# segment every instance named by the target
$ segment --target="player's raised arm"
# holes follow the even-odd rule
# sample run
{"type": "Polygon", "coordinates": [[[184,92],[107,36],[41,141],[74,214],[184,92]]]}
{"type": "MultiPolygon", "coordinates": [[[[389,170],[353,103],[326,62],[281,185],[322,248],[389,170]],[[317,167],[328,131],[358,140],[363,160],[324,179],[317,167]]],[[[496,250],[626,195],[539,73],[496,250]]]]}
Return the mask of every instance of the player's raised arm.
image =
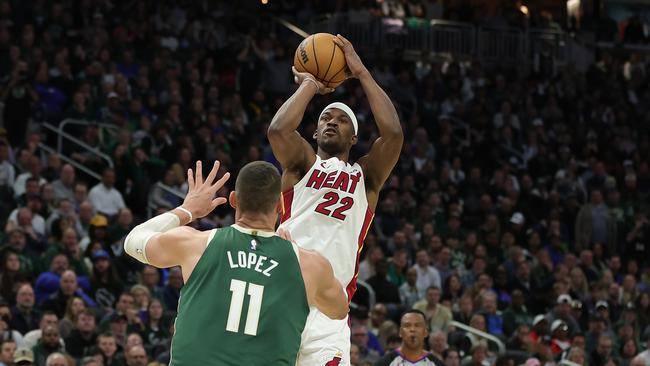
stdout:
{"type": "Polygon", "coordinates": [[[193,220],[206,216],[219,205],[227,202],[226,198],[220,197],[215,198],[215,194],[225,183],[230,176],[227,172],[222,178],[214,183],[219,167],[219,162],[215,161],[213,168],[205,180],[203,181],[201,161],[196,163],[196,172],[188,171],[188,192],[182,205],[169,212],[157,216],[135,227],[127,236],[124,242],[125,252],[141,262],[161,268],[165,268],[179,265],[183,266],[190,257],[200,256],[205,249],[209,232],[203,232],[184,226],[193,220]]]}
{"type": "MultiPolygon", "coordinates": [[[[368,154],[357,161],[363,167],[367,186],[374,193],[378,192],[390,174],[399,157],[403,141],[403,133],[397,113],[392,102],[388,96],[374,80],[349,41],[341,35],[337,35],[333,40],[344,52],[351,77],[358,78],[367,97],[380,134],[379,138],[375,140],[368,154]]],[[[368,197],[370,203],[375,206],[377,198],[376,194],[368,197]]]]}
{"type": "Polygon", "coordinates": [[[295,93],[279,108],[272,120],[267,133],[274,154],[284,169],[297,170],[302,170],[306,171],[314,162],[314,152],[310,144],[296,131],[302,120],[307,106],[316,93],[325,94],[334,90],[330,88],[327,88],[320,82],[315,79],[311,74],[297,72],[293,66],[294,79],[299,86],[295,93]]]}

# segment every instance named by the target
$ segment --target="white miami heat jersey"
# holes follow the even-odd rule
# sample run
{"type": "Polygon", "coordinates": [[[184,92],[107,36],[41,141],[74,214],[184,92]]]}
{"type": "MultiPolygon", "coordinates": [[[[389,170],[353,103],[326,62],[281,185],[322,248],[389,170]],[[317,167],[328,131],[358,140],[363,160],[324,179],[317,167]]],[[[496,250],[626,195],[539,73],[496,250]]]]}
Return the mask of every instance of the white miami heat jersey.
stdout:
{"type": "Polygon", "coordinates": [[[283,199],[283,211],[281,217],[281,227],[288,229],[292,237],[300,247],[317,251],[327,258],[331,263],[335,276],[345,288],[350,300],[356,289],[356,280],[359,256],[366,235],[374,215],[368,206],[363,174],[361,166],[356,163],[352,165],[335,157],[325,160],[317,156],[315,163],[299,182],[291,189],[282,193],[283,199]]]}

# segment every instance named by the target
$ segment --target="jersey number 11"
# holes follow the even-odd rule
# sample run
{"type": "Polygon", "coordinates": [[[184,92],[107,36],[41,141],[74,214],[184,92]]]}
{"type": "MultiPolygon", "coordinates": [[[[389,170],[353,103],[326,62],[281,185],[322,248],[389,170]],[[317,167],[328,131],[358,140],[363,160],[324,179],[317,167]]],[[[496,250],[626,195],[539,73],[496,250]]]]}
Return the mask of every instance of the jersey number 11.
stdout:
{"type": "Polygon", "coordinates": [[[232,294],[226,327],[227,331],[237,333],[239,329],[244,299],[247,285],[248,285],[248,294],[250,298],[249,303],[244,330],[244,334],[253,336],[257,335],[258,326],[264,289],[264,286],[252,283],[248,283],[240,280],[231,279],[230,290],[232,294]]]}

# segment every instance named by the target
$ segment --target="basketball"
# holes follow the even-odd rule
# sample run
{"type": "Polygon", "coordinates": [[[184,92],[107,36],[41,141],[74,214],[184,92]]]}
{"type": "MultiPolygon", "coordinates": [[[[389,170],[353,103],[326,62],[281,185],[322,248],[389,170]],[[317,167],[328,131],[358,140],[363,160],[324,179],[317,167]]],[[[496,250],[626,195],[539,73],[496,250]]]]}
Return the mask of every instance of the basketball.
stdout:
{"type": "Polygon", "coordinates": [[[294,66],[298,72],[307,72],[311,74],[318,80],[323,83],[326,87],[335,88],[346,79],[346,60],[342,49],[332,41],[334,35],[327,33],[318,33],[309,36],[302,41],[295,52],[294,61],[294,66]]]}

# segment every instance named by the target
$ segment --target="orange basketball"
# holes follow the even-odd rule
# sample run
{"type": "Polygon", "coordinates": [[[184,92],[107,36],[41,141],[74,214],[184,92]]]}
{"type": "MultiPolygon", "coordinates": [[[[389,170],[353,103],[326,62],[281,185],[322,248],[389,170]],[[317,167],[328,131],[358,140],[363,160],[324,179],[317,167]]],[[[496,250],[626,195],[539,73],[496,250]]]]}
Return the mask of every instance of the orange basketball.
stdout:
{"type": "Polygon", "coordinates": [[[344,81],[346,77],[346,67],[347,67],[343,50],[332,41],[333,35],[326,33],[318,33],[309,36],[302,41],[295,52],[294,61],[294,66],[298,72],[308,72],[327,87],[334,88],[344,81]]]}

